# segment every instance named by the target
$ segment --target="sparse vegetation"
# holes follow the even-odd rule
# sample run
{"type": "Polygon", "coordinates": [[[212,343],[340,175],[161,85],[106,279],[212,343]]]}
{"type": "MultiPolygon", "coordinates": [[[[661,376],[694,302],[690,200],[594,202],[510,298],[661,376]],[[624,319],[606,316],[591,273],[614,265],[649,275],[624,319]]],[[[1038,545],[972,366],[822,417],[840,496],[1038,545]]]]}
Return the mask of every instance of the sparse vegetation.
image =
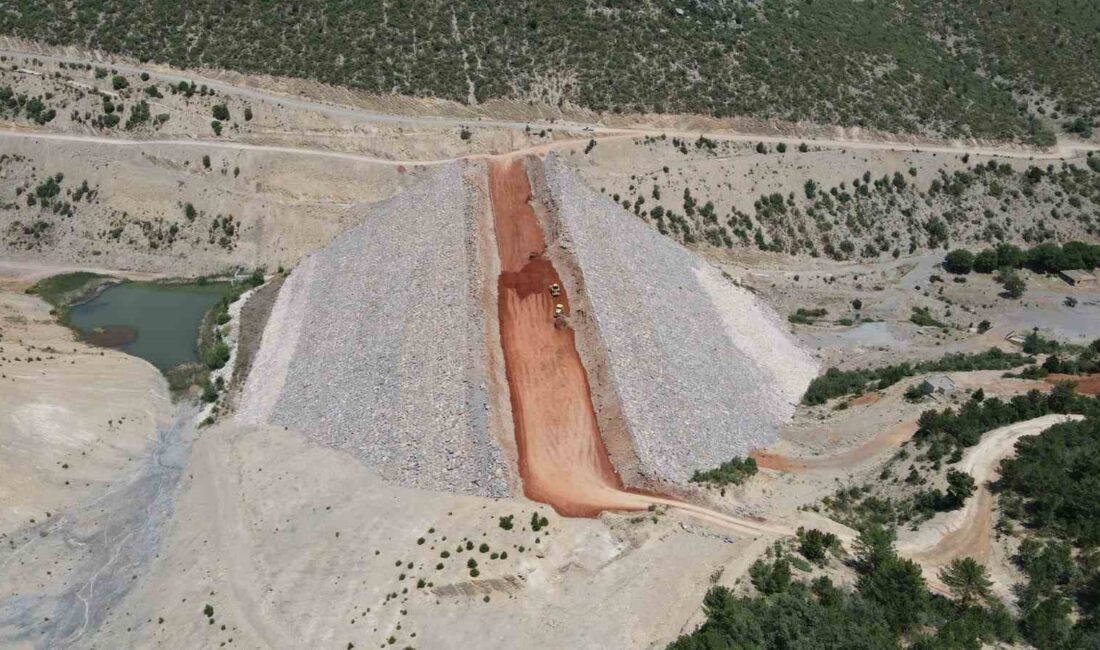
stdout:
{"type": "Polygon", "coordinates": [[[948,409],[924,411],[918,420],[919,428],[913,439],[917,446],[924,449],[924,456],[933,462],[955,451],[965,449],[978,443],[983,433],[999,427],[1053,413],[1100,414],[1100,400],[1075,394],[1072,384],[1060,383],[1048,394],[1034,390],[1024,395],[1016,395],[1006,402],[996,397],[987,398],[981,401],[969,400],[957,410],[948,409]]]}
{"type": "Polygon", "coordinates": [[[802,400],[804,404],[811,405],[823,404],[832,398],[850,394],[860,394],[869,390],[882,390],[908,377],[923,373],[984,370],[1005,370],[1036,362],[1034,357],[1004,352],[997,348],[991,348],[985,352],[972,354],[949,354],[938,360],[913,364],[905,363],[881,367],[847,371],[831,368],[811,382],[802,400]]]}
{"type": "Polygon", "coordinates": [[[382,3],[273,5],[252,12],[216,12],[211,8],[112,0],[96,5],[101,14],[128,18],[111,24],[90,20],[59,0],[19,1],[0,17],[0,32],[57,44],[76,44],[186,68],[213,66],[253,73],[305,77],[375,92],[440,97],[461,102],[499,98],[554,100],[543,91],[546,79],[571,79],[560,99],[594,110],[740,115],[955,136],[1019,139],[1048,144],[1053,137],[1016,96],[1051,97],[1070,126],[1090,122],[1100,94],[1100,67],[1094,57],[1074,55],[1094,47],[1093,37],[1100,29],[1100,10],[1088,2],[1031,4],[1018,0],[994,7],[987,1],[959,5],[941,0],[872,4],[851,1],[800,4],[797,11],[777,0],[754,5],[616,5],[590,12],[582,1],[525,5],[490,5],[465,2],[436,5],[406,2],[384,8],[382,3]],[[476,66],[468,66],[470,43],[479,44],[476,66]],[[256,45],[245,57],[235,45],[243,41],[256,45]],[[1050,51],[1047,35],[1059,34],[1059,47],[1050,51]],[[669,70],[692,70],[693,74],[664,74],[669,70]],[[165,34],[165,23],[180,27],[165,34]]]}
{"type": "Polygon", "coordinates": [[[105,276],[89,272],[74,272],[56,275],[40,280],[26,290],[27,293],[36,294],[58,310],[60,316],[63,313],[67,304],[94,286],[110,279],[105,276]]]}
{"type": "Polygon", "coordinates": [[[909,321],[921,327],[934,327],[946,329],[948,325],[936,319],[931,313],[929,307],[913,307],[909,321]]]}
{"type": "Polygon", "coordinates": [[[722,463],[718,468],[704,471],[696,470],[690,480],[691,482],[712,484],[720,486],[731,485],[739,485],[757,473],[758,469],[755,459],[751,457],[742,458],[736,457],[729,461],[722,463]]]}
{"type": "Polygon", "coordinates": [[[817,319],[823,318],[829,312],[822,308],[800,308],[788,316],[788,321],[792,323],[811,325],[815,323],[817,319]]]}

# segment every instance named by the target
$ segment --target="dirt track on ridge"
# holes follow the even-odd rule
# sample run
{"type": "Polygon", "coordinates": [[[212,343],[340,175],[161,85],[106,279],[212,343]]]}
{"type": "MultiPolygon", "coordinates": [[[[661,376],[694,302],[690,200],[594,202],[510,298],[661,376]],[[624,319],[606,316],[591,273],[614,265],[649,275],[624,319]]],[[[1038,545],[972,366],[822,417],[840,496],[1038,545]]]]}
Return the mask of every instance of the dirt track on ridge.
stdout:
{"type": "Polygon", "coordinates": [[[561,303],[569,317],[569,299],[563,286],[560,297],[551,297],[548,286],[562,283],[556,270],[545,254],[545,239],[530,201],[532,193],[523,160],[516,159],[490,164],[490,190],[501,268],[498,284],[498,306],[500,330],[517,440],[519,468],[525,494],[532,499],[550,504],[563,516],[594,516],[605,510],[643,510],[651,503],[644,497],[624,491],[623,483],[610,462],[594,413],[587,374],[575,347],[573,329],[554,326],[554,303],[561,303]]]}

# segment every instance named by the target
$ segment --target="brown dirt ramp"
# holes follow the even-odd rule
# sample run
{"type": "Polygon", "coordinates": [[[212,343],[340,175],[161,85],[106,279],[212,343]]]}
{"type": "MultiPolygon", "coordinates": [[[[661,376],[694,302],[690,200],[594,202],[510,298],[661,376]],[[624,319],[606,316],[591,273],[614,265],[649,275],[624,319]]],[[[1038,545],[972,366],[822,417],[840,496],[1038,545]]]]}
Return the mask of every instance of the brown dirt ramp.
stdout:
{"type": "Polygon", "coordinates": [[[569,516],[594,516],[605,510],[645,509],[649,501],[625,491],[622,481],[609,460],[593,408],[587,373],[577,351],[572,328],[554,325],[555,304],[563,305],[567,319],[570,312],[569,296],[563,286],[559,297],[550,296],[549,285],[562,282],[552,262],[547,258],[544,234],[530,202],[532,193],[523,160],[494,161],[489,165],[490,191],[498,249],[502,271],[498,279],[498,309],[500,329],[517,442],[519,469],[527,497],[550,504],[561,514],[569,516]]]}

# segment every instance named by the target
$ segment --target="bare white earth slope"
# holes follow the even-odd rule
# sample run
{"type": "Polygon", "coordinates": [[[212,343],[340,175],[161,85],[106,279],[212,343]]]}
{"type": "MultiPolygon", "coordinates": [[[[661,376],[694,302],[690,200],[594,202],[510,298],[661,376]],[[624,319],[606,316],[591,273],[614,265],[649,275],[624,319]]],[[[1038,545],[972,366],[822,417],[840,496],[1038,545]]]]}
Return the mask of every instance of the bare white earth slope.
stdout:
{"type": "Polygon", "coordinates": [[[612,382],[621,399],[643,474],[664,481],[685,482],[695,470],[709,468],[775,442],[779,427],[792,416],[796,402],[818,370],[815,361],[795,341],[776,314],[750,292],[732,283],[700,257],[666,238],[588,186],[566,165],[552,154],[547,163],[547,181],[557,209],[563,243],[575,255],[610,364],[612,382]]]}
{"type": "Polygon", "coordinates": [[[428,174],[420,184],[367,210],[360,225],[337,237],[331,245],[305,259],[287,278],[266,327],[260,349],[244,390],[240,421],[253,424],[267,423],[299,429],[314,440],[344,450],[379,470],[384,477],[406,486],[485,496],[508,495],[508,468],[489,428],[483,315],[477,298],[480,285],[474,221],[461,165],[455,163],[428,174]]]}

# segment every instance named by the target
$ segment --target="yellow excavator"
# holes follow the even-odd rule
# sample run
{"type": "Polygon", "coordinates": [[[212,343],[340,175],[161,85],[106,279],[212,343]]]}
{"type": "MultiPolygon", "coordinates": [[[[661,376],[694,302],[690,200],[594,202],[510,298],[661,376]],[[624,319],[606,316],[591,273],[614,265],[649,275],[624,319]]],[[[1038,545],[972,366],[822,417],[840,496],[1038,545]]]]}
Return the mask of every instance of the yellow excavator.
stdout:
{"type": "MultiPolygon", "coordinates": [[[[566,322],[564,310],[564,304],[555,302],[553,315],[555,327],[557,328],[561,328],[565,326],[566,322]]],[[[549,291],[552,297],[558,298],[561,294],[561,288],[559,284],[555,283],[549,286],[549,291]]]]}

